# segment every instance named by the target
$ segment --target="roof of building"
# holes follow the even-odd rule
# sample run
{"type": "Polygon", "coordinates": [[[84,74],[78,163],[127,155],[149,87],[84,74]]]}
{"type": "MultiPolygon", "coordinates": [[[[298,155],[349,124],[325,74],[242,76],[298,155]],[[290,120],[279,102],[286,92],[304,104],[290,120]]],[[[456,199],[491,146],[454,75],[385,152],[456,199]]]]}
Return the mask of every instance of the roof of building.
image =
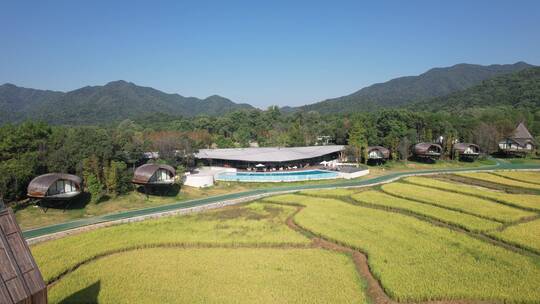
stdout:
{"type": "Polygon", "coordinates": [[[515,139],[533,139],[533,137],[526,127],[525,126],[523,122],[521,122],[513,132],[510,138],[515,139]]]}
{"type": "Polygon", "coordinates": [[[15,217],[11,209],[0,210],[0,267],[1,271],[0,282],[0,303],[47,303],[47,289],[42,277],[27,245],[23,238],[20,228],[16,222],[15,217]]]}
{"type": "Polygon", "coordinates": [[[345,147],[341,145],[328,145],[324,146],[290,147],[264,147],[217,149],[201,149],[195,156],[200,159],[214,159],[240,161],[251,162],[258,162],[262,163],[269,162],[286,162],[314,158],[342,151],[345,147]]]}
{"type": "Polygon", "coordinates": [[[134,176],[132,182],[138,184],[145,184],[149,183],[150,180],[153,175],[157,170],[162,169],[166,170],[170,172],[174,175],[176,174],[176,173],[175,169],[171,166],[164,164],[145,164],[136,168],[134,172],[134,176]]]}
{"type": "Polygon", "coordinates": [[[52,184],[59,180],[68,180],[80,186],[82,182],[82,178],[75,175],[62,173],[50,173],[38,176],[32,180],[29,184],[27,188],[27,195],[31,197],[41,198],[46,196],[48,190],[52,184]]]}

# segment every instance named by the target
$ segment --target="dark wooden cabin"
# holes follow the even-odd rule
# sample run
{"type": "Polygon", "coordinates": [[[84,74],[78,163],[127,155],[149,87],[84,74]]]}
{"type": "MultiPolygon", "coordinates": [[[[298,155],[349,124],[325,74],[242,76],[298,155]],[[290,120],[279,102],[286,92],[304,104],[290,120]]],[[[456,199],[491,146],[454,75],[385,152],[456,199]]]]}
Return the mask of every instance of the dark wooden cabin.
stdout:
{"type": "Polygon", "coordinates": [[[0,303],[5,304],[47,304],[47,287],[27,245],[23,237],[12,210],[0,206],[0,303]]]}
{"type": "Polygon", "coordinates": [[[132,181],[134,184],[146,186],[166,185],[170,185],[174,183],[176,174],[175,170],[172,166],[161,164],[144,164],[144,165],[137,167],[134,172],[134,176],[132,181]]]}
{"type": "Polygon", "coordinates": [[[82,179],[79,177],[74,175],[61,173],[51,173],[47,174],[41,175],[32,180],[29,184],[27,190],[27,196],[31,198],[51,200],[68,200],[82,193],[82,179]]]}
{"type": "Polygon", "coordinates": [[[379,163],[383,162],[389,159],[390,155],[390,150],[384,147],[380,146],[369,146],[368,149],[368,161],[372,162],[379,163]]]}
{"type": "Polygon", "coordinates": [[[443,150],[441,146],[439,144],[429,143],[419,143],[415,145],[414,144],[412,151],[413,154],[416,158],[426,160],[431,160],[433,161],[438,159],[441,155],[443,150]]]}
{"type": "Polygon", "coordinates": [[[478,145],[470,143],[457,143],[452,146],[453,152],[454,155],[456,155],[456,152],[460,160],[470,161],[474,161],[480,154],[480,148],[478,145]]]}
{"type": "Polygon", "coordinates": [[[510,156],[524,156],[528,154],[533,152],[536,147],[535,141],[533,137],[523,123],[520,123],[510,136],[502,140],[498,144],[500,153],[510,156]]]}

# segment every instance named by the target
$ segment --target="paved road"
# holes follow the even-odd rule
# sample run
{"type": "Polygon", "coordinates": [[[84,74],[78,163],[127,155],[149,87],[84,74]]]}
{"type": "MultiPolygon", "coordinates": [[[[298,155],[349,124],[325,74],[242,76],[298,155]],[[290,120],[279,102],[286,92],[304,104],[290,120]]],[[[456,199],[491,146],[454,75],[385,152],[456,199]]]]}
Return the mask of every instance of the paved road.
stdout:
{"type": "Polygon", "coordinates": [[[26,239],[30,239],[85,226],[95,224],[121,220],[164,212],[185,209],[220,202],[242,198],[255,197],[261,195],[291,191],[345,187],[363,187],[392,181],[402,177],[417,174],[426,174],[449,173],[473,171],[502,170],[540,169],[540,164],[513,164],[500,160],[496,160],[497,164],[472,168],[421,170],[397,172],[373,178],[360,180],[335,181],[322,184],[301,185],[295,186],[284,186],[254,190],[237,193],[215,196],[199,199],[184,201],[166,205],[109,214],[62,223],[24,231],[23,234],[26,239]]]}

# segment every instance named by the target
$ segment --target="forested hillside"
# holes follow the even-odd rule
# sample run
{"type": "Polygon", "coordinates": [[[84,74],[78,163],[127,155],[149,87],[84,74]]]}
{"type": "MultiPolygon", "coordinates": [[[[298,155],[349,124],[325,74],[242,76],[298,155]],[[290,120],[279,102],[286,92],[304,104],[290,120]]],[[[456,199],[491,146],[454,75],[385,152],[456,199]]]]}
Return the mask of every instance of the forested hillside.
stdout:
{"type": "Polygon", "coordinates": [[[460,64],[444,68],[434,68],[420,75],[396,78],[386,82],[372,85],[362,89],[352,94],[337,98],[327,100],[313,104],[291,109],[293,111],[317,111],[321,113],[342,113],[360,111],[372,111],[384,107],[393,107],[406,105],[407,103],[420,101],[446,95],[469,88],[480,83],[481,81],[502,75],[511,73],[532,67],[529,63],[519,62],[514,64],[485,66],[469,64],[460,64]]]}
{"type": "Polygon", "coordinates": [[[500,106],[524,107],[540,109],[540,67],[523,70],[512,74],[497,77],[483,81],[481,84],[462,91],[416,104],[410,107],[412,109],[423,109],[435,111],[442,110],[458,113],[468,108],[480,108],[500,106]]]}
{"type": "Polygon", "coordinates": [[[219,115],[237,109],[253,109],[249,104],[237,104],[225,98],[215,95],[202,100],[194,97],[186,97],[176,94],[168,94],[149,87],[143,87],[124,81],[115,81],[102,86],[89,86],[65,93],[21,88],[10,84],[0,85],[0,124],[7,122],[19,122],[27,119],[40,120],[54,124],[96,124],[116,122],[126,119],[132,119],[153,113],[165,113],[174,115],[193,116],[202,114],[209,115],[219,115]]]}

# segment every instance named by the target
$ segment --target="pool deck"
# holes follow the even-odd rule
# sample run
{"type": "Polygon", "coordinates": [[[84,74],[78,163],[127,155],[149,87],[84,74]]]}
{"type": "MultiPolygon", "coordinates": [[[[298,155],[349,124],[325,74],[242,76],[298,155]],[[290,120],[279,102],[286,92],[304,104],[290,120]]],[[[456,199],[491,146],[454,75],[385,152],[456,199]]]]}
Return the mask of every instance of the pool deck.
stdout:
{"type": "Polygon", "coordinates": [[[282,186],[214,196],[148,208],[120,212],[76,220],[24,231],[23,236],[30,243],[71,234],[90,229],[104,226],[153,218],[165,215],[189,213],[255,200],[267,196],[285,193],[297,192],[302,190],[361,187],[367,187],[394,181],[407,176],[426,175],[465,172],[481,172],[499,170],[540,170],[540,164],[512,164],[504,161],[496,160],[496,164],[472,168],[439,169],[429,170],[416,170],[397,172],[368,179],[342,180],[320,184],[289,186],[282,186]]]}

